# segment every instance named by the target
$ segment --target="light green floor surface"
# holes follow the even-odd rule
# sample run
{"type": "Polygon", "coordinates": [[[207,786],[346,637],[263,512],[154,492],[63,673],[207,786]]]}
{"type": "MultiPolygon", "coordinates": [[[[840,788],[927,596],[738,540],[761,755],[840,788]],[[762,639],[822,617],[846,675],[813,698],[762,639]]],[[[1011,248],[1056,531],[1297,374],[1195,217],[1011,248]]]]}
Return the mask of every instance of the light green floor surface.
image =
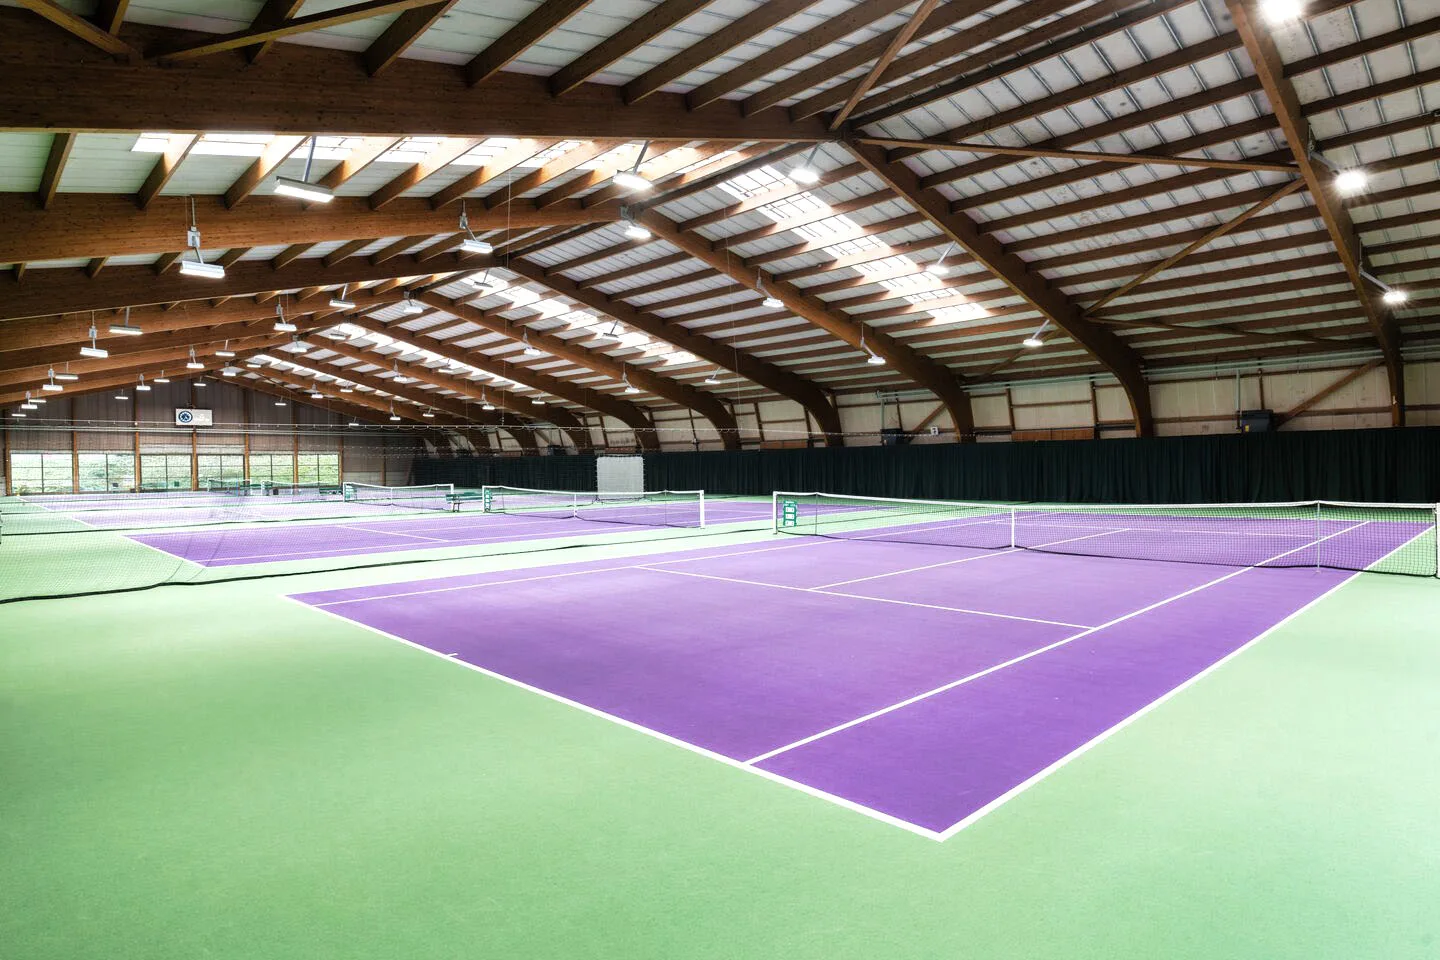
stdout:
{"type": "MultiPolygon", "coordinates": [[[[485,562],[452,563],[0,605],[0,955],[9,960],[274,960],[436,958],[1193,958],[1436,958],[1440,942],[1440,582],[1363,574],[1222,667],[944,844],[922,838],[452,664],[283,599],[284,592],[444,575],[485,562]]],[[[675,542],[493,560],[515,566],[685,546],[675,542]]]]}

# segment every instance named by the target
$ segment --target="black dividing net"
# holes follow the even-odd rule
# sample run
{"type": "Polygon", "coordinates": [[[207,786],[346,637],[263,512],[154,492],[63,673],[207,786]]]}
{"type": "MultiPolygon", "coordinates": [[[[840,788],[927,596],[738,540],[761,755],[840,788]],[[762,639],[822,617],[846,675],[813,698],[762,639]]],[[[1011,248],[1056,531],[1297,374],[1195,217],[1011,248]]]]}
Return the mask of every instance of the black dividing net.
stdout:
{"type": "Polygon", "coordinates": [[[1437,573],[1437,506],[1429,505],[1339,503],[1322,501],[1212,505],[1006,505],[861,497],[815,493],[775,493],[775,529],[781,533],[996,550],[1019,549],[1072,555],[1250,567],[1317,567],[1435,577],[1437,573]]]}

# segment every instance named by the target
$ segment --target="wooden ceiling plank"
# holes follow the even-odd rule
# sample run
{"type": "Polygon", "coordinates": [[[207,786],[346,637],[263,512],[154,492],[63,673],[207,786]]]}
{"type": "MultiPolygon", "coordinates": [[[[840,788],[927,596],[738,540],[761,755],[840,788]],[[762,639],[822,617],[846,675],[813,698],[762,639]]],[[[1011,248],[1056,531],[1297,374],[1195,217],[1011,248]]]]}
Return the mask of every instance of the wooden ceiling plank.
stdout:
{"type": "Polygon", "coordinates": [[[529,48],[560,27],[588,4],[591,0],[544,0],[539,6],[465,65],[464,72],[467,83],[473,86],[486,81],[522,55],[529,48]]]}
{"type": "MultiPolygon", "coordinates": [[[[618,147],[624,145],[628,141],[606,140],[594,140],[580,143],[527,174],[515,180],[484,198],[483,205],[487,210],[498,209],[529,192],[618,147]]],[[[535,201],[537,207],[552,206],[567,195],[555,195],[553,190],[535,201]]]]}
{"type": "Polygon", "coordinates": [[[617,33],[604,40],[551,76],[548,85],[551,96],[558,97],[565,95],[606,68],[706,6],[711,0],[665,0],[628,24],[617,33]]]}
{"type": "Polygon", "coordinates": [[[429,198],[431,208],[437,209],[462,199],[469,193],[509,171],[552,146],[555,142],[531,138],[523,138],[502,153],[492,158],[479,168],[467,174],[429,198]]]}
{"type": "Polygon", "coordinates": [[[317,181],[321,185],[333,190],[338,188],[362,172],[403,139],[392,136],[364,137],[360,143],[353,147],[346,157],[317,181]]]}
{"type": "Polygon", "coordinates": [[[371,76],[376,76],[395,63],[425,32],[433,27],[454,7],[458,0],[446,0],[403,12],[389,25],[381,36],[372,42],[361,55],[367,73],[371,76]]]}

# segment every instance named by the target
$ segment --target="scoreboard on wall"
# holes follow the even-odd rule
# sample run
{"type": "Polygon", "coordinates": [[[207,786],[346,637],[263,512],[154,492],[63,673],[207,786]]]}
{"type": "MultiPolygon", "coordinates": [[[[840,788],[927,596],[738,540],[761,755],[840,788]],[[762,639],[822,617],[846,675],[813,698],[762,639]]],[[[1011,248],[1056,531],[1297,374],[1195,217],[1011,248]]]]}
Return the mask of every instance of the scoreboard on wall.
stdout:
{"type": "Polygon", "coordinates": [[[212,409],[183,408],[175,408],[175,425],[179,427],[209,427],[213,425],[212,409]]]}

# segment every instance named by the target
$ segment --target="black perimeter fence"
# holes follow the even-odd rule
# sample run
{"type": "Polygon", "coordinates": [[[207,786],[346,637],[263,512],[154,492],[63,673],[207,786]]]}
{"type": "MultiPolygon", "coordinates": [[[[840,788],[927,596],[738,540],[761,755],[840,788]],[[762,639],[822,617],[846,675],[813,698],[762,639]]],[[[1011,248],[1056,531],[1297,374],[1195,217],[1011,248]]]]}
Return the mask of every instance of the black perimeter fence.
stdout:
{"type": "MultiPolygon", "coordinates": [[[[926,499],[1095,503],[1232,503],[1306,500],[1424,503],[1440,502],[1440,426],[1390,429],[1248,434],[1155,438],[764,450],[731,452],[672,452],[644,455],[646,489],[704,489],[709,494],[769,495],[773,490],[806,490],[926,499]]],[[[439,459],[417,460],[412,483],[448,482],[464,488],[497,483],[553,489],[594,489],[596,472],[592,455],[439,459]]]]}

